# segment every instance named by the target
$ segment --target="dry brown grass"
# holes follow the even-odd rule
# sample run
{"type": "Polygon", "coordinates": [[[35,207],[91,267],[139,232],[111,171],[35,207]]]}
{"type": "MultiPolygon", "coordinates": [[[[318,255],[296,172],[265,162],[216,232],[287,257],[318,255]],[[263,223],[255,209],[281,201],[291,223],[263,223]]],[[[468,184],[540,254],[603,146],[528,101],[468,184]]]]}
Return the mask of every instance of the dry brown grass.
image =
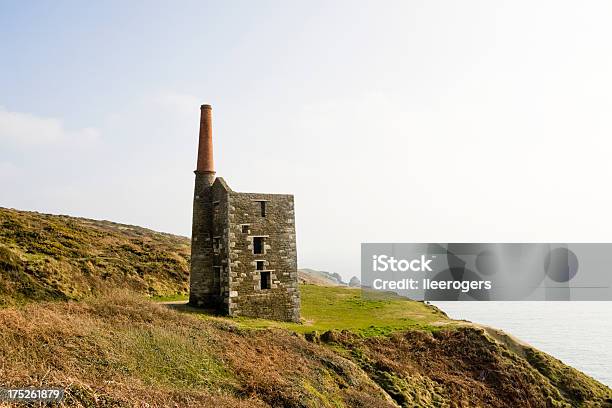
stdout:
{"type": "Polygon", "coordinates": [[[137,299],[132,295],[122,293],[81,303],[55,303],[31,304],[21,308],[8,308],[0,311],[0,380],[3,386],[59,386],[67,388],[66,406],[136,406],[144,403],[153,406],[198,406],[215,401],[217,406],[247,406],[234,396],[236,383],[211,354],[209,339],[199,333],[198,326],[202,324],[195,319],[185,318],[164,308],[137,299]]]}
{"type": "Polygon", "coordinates": [[[436,331],[411,330],[383,336],[363,337],[352,332],[330,332],[310,342],[300,335],[285,329],[251,329],[238,326],[231,319],[206,317],[179,312],[147,301],[130,292],[116,292],[110,295],[77,302],[47,302],[0,310],[0,386],[63,386],[67,391],[63,406],[90,407],[138,406],[292,407],[395,407],[398,403],[407,406],[506,406],[507,402],[517,407],[605,406],[610,405],[610,390],[543,354],[534,351],[519,355],[488,337],[482,329],[458,328],[436,331]]]}
{"type": "Polygon", "coordinates": [[[403,406],[435,406],[504,407],[612,407],[612,390],[545,354],[520,344],[513,344],[514,348],[523,348],[523,352],[518,354],[489,337],[483,329],[468,326],[449,330],[397,332],[385,337],[362,338],[346,331],[331,337],[334,342],[347,350],[367,373],[403,406]],[[539,357],[539,366],[520,355],[537,353],[539,357]],[[554,377],[562,377],[565,381],[561,384],[554,377]]]}
{"type": "Polygon", "coordinates": [[[67,388],[66,406],[211,406],[221,407],[250,406],[342,406],[349,402],[379,400],[384,397],[378,386],[353,363],[336,355],[326,348],[306,342],[303,338],[282,330],[245,331],[223,321],[206,321],[142,300],[125,291],[110,296],[69,303],[50,302],[0,310],[0,385],[10,387],[39,386],[58,386],[67,388]]]}

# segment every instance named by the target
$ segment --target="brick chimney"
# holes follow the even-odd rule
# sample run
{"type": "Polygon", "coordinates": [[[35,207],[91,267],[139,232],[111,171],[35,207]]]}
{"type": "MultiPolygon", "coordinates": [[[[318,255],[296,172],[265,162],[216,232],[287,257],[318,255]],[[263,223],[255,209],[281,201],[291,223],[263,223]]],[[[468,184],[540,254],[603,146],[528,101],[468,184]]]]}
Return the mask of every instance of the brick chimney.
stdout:
{"type": "Polygon", "coordinates": [[[196,173],[215,173],[214,169],[212,135],[212,106],[205,104],[201,106],[200,128],[199,133],[199,142],[197,164],[196,173]]]}

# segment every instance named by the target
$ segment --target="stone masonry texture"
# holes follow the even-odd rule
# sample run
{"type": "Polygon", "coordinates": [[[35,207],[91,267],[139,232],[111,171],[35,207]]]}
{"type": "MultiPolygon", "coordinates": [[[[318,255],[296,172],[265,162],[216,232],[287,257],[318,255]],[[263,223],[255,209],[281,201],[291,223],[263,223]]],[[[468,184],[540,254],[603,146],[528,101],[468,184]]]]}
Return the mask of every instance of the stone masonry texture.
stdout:
{"type": "Polygon", "coordinates": [[[196,183],[194,197],[191,274],[190,281],[190,304],[197,306],[215,308],[220,312],[232,316],[244,316],[296,322],[300,320],[300,299],[298,287],[294,202],[293,195],[275,194],[241,193],[232,191],[223,179],[214,177],[214,172],[196,172],[196,183]],[[262,243],[261,253],[256,253],[256,240],[262,243]]]}

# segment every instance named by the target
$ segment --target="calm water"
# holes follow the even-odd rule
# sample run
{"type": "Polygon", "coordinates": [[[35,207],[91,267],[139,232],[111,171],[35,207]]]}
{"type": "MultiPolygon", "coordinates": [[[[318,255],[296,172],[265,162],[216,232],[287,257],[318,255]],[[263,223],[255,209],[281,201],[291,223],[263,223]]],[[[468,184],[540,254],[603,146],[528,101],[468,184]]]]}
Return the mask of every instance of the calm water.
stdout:
{"type": "Polygon", "coordinates": [[[445,311],[451,318],[462,319],[495,327],[503,330],[595,378],[612,388],[612,302],[435,302],[435,305],[445,311]]]}

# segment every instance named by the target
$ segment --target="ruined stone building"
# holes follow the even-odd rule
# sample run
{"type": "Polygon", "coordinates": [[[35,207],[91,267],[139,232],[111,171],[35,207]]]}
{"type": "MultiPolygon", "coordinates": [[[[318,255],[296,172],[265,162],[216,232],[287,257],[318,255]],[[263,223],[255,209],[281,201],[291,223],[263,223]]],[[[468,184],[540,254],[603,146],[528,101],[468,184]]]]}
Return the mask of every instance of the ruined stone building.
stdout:
{"type": "Polygon", "coordinates": [[[212,141],[212,110],[210,105],[201,105],[201,112],[198,154],[194,193],[190,282],[190,305],[212,308],[232,316],[247,316],[289,321],[299,321],[300,311],[300,300],[298,286],[294,208],[293,195],[276,194],[242,193],[233,191],[223,179],[215,176],[212,141]]]}

